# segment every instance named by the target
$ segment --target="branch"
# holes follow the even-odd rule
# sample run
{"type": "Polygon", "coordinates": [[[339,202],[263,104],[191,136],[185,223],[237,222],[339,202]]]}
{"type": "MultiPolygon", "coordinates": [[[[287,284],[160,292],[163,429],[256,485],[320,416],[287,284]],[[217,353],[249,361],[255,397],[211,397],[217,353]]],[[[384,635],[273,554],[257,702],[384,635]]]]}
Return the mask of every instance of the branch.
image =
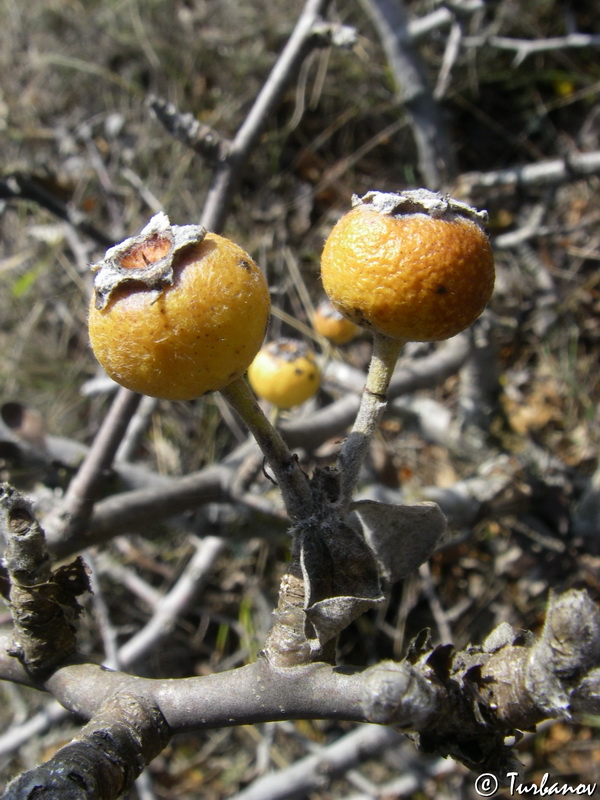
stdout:
{"type": "Polygon", "coordinates": [[[312,30],[329,4],[329,0],[307,0],[292,33],[240,128],[227,149],[226,157],[221,160],[214,176],[206,198],[200,223],[209,230],[217,231],[221,229],[234,192],[250,153],[256,143],[269,116],[279,101],[288,82],[296,73],[311,44],[312,30]]]}
{"type": "MultiPolygon", "coordinates": [[[[542,635],[535,641],[531,635],[517,634],[506,622],[498,627],[479,648],[472,645],[459,652],[446,645],[432,648],[426,638],[417,639],[402,662],[384,662],[358,672],[319,663],[276,669],[265,659],[238,669],[204,677],[174,680],[141,679],[83,663],[59,668],[43,685],[66,707],[87,719],[96,715],[111,697],[124,694],[140,697],[157,708],[173,733],[231,725],[300,718],[349,720],[389,725],[406,733],[415,733],[423,750],[453,757],[475,770],[501,771],[511,764],[509,750],[504,745],[504,738],[515,731],[527,729],[546,718],[566,718],[597,711],[600,670],[600,611],[584,592],[572,591],[551,598],[542,635]]],[[[21,682],[32,684],[32,678],[23,670],[21,682]]]]}
{"type": "Polygon", "coordinates": [[[58,797],[68,800],[92,800],[116,798],[128,790],[146,765],[165,748],[171,735],[158,709],[139,696],[122,694],[109,700],[97,715],[79,733],[71,742],[61,749],[45,764],[22,774],[9,784],[3,796],[3,800],[54,800],[58,797]]]}
{"type": "Polygon", "coordinates": [[[562,37],[551,37],[546,39],[528,40],[497,36],[475,37],[466,37],[463,42],[468,46],[479,48],[486,45],[490,45],[499,49],[512,50],[516,52],[513,64],[516,66],[521,64],[526,58],[534,54],[568,49],[595,48],[600,47],[600,35],[577,33],[572,33],[562,37]]]}
{"type": "Polygon", "coordinates": [[[19,172],[16,172],[0,181],[0,199],[19,200],[29,200],[48,210],[55,216],[65,221],[104,248],[109,247],[114,244],[114,240],[92,225],[81,212],[70,208],[62,203],[46,190],[32,177],[19,172]]]}
{"type": "MultiPolygon", "coordinates": [[[[23,745],[42,736],[52,727],[59,724],[69,715],[65,708],[56,701],[51,700],[39,711],[23,722],[9,727],[0,735],[0,756],[5,757],[17,752],[23,745]]],[[[10,680],[16,683],[20,682],[19,675],[15,674],[10,678],[10,663],[8,663],[8,656],[4,659],[5,651],[2,647],[0,638],[0,673],[6,680],[10,680]]],[[[10,659],[13,665],[19,665],[15,658],[10,659]]]]}
{"type": "MultiPolygon", "coordinates": [[[[97,502],[88,525],[79,538],[66,542],[51,532],[47,533],[49,547],[55,558],[63,558],[86,547],[108,541],[118,534],[166,519],[190,509],[198,508],[210,502],[235,499],[234,475],[251,448],[256,451],[254,443],[244,443],[221,463],[176,479],[157,475],[150,486],[113,495],[97,502]]],[[[460,368],[470,353],[470,335],[460,334],[438,348],[430,355],[399,366],[394,373],[389,390],[390,400],[403,394],[438,385],[460,368]]],[[[359,405],[359,394],[347,393],[343,397],[311,415],[309,423],[306,418],[282,423],[279,428],[283,438],[291,448],[300,447],[313,450],[329,438],[343,435],[353,420],[359,405]]],[[[365,375],[357,371],[352,377],[356,392],[360,391],[365,375]]],[[[116,464],[117,471],[127,478],[134,465],[116,464]]],[[[332,361],[329,368],[333,377],[341,367],[332,361]]]]}
{"type": "Polygon", "coordinates": [[[435,99],[427,81],[425,68],[417,51],[412,45],[407,16],[401,0],[361,0],[361,5],[375,25],[396,83],[400,102],[404,105],[410,118],[418,154],[419,167],[427,188],[437,189],[448,184],[454,177],[456,165],[452,146],[447,136],[446,128],[435,99]]]}
{"type": "Polygon", "coordinates": [[[275,773],[269,773],[254,781],[249,787],[235,795],[234,800],[281,800],[294,796],[305,795],[328,786],[334,776],[346,771],[360,761],[379,756],[384,749],[401,745],[402,736],[391,729],[369,725],[359,727],[330,745],[320,748],[317,752],[299,760],[290,766],[275,773]]]}
{"type": "Polygon", "coordinates": [[[87,547],[109,541],[117,535],[134,529],[139,530],[146,526],[167,519],[190,509],[198,508],[211,502],[229,499],[228,486],[233,476],[233,467],[226,464],[218,464],[167,482],[162,486],[134,490],[110,496],[96,503],[90,521],[79,538],[66,541],[59,536],[48,536],[49,547],[55,558],[61,558],[87,547]]]}
{"type": "Polygon", "coordinates": [[[173,588],[160,600],[151,618],[141,630],[127,641],[118,651],[118,662],[123,667],[130,667],[152,648],[156,648],[173,630],[185,609],[190,607],[203,589],[209,572],[226,545],[224,540],[215,536],[209,536],[195,542],[197,548],[173,588]]]}
{"type": "Polygon", "coordinates": [[[161,98],[150,96],[147,104],[168,133],[206,159],[208,163],[214,166],[226,159],[230,143],[211,127],[202,123],[191,113],[183,113],[178,110],[175,105],[161,98]]]}
{"type": "MultiPolygon", "coordinates": [[[[142,658],[153,647],[157,647],[185,611],[196,599],[204,584],[205,576],[222,550],[223,541],[216,537],[207,537],[197,544],[197,549],[173,587],[166,595],[158,597],[155,603],[155,613],[143,628],[120,647],[116,655],[116,665],[123,669],[131,668],[134,663],[142,658]]],[[[16,751],[23,743],[30,741],[33,736],[40,735],[68,715],[68,710],[54,700],[41,711],[22,724],[9,729],[0,739],[0,755],[5,756],[16,751]]],[[[16,659],[7,655],[9,646],[0,636],[0,673],[5,679],[23,683],[24,676],[16,659]]],[[[114,572],[114,564],[110,571],[114,572]]]]}
{"type": "MultiPolygon", "coordinates": [[[[18,402],[8,402],[0,405],[0,456],[10,464],[40,473],[41,482],[51,485],[56,485],[61,470],[71,473],[77,471],[88,454],[90,448],[76,440],[47,433],[45,424],[37,411],[18,402]]],[[[148,466],[123,460],[120,447],[113,468],[118,486],[124,489],[133,489],[152,485],[156,487],[167,484],[171,479],[167,476],[156,473],[148,466]]],[[[128,428],[126,441],[138,431],[128,428]]],[[[144,398],[142,405],[153,398],[144,398]]]]}
{"type": "Polygon", "coordinates": [[[582,710],[592,714],[596,709],[585,708],[581,701],[584,696],[593,697],[589,691],[595,683],[595,706],[598,706],[598,668],[600,664],[600,611],[584,591],[570,591],[560,596],[552,595],[541,636],[530,648],[509,644],[498,649],[482,668],[481,679],[482,694],[489,706],[495,710],[496,718],[509,726],[526,728],[546,718],[571,718],[575,712],[582,710]]]}
{"type": "Polygon", "coordinates": [[[569,180],[574,180],[600,173],[600,151],[585,153],[573,153],[563,158],[550,160],[496,171],[464,173],[458,180],[456,192],[460,195],[464,192],[467,196],[479,189],[487,189],[495,187],[506,187],[513,189],[523,186],[525,187],[561,184],[569,180]]]}
{"type": "Polygon", "coordinates": [[[77,473],[71,482],[60,505],[45,521],[49,536],[60,538],[64,547],[79,539],[92,513],[99,486],[104,479],[106,472],[111,466],[131,418],[140,402],[142,396],[121,387],[116,395],[97,435],[77,473]]]}
{"type": "MultiPolygon", "coordinates": [[[[432,354],[411,362],[400,364],[393,375],[388,392],[390,401],[401,395],[438,385],[460,369],[470,353],[470,337],[467,332],[453,338],[435,350],[432,354]]],[[[310,418],[310,429],[307,429],[307,421],[303,419],[281,423],[280,429],[285,440],[292,447],[303,447],[309,450],[314,449],[328,439],[337,436],[343,435],[355,418],[360,402],[359,394],[345,394],[345,396],[322,409],[314,412],[310,418]]],[[[356,375],[355,391],[359,393],[365,380],[364,374],[362,380],[356,375]]],[[[333,376],[339,367],[333,362],[330,366],[333,376]]]]}

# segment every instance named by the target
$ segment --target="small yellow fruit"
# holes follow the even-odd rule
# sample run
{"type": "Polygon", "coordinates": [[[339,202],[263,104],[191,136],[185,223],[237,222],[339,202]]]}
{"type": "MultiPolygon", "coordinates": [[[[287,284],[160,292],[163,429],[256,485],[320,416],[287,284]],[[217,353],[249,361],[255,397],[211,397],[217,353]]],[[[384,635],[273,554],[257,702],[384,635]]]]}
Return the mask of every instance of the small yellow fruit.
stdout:
{"type": "Polygon", "coordinates": [[[467,328],[480,315],[492,294],[495,275],[492,249],[482,226],[485,215],[462,203],[425,190],[398,194],[373,192],[354,200],[355,207],[337,222],[325,244],[321,265],[323,285],[334,305],[352,321],[395,340],[432,341],[446,339],[467,328]]]}
{"type": "Polygon", "coordinates": [[[313,353],[305,343],[285,338],[281,338],[264,346],[256,356],[248,369],[248,380],[256,394],[281,409],[287,409],[305,402],[317,392],[320,384],[320,372],[313,353]]]}
{"type": "Polygon", "coordinates": [[[89,309],[89,335],[93,351],[106,372],[118,383],[132,390],[151,396],[173,400],[188,400],[222,388],[244,373],[263,342],[270,308],[268,287],[260,269],[242,248],[227,239],[194,226],[171,226],[164,214],[161,219],[145,228],[141,235],[109,250],[105,262],[97,266],[96,292],[89,309]],[[182,230],[186,235],[177,247],[177,237],[182,230]]]}
{"type": "Polygon", "coordinates": [[[358,335],[360,328],[343,315],[336,309],[328,298],[324,298],[319,304],[316,309],[313,318],[313,326],[316,332],[330,340],[334,345],[342,345],[348,343],[358,335]]]}

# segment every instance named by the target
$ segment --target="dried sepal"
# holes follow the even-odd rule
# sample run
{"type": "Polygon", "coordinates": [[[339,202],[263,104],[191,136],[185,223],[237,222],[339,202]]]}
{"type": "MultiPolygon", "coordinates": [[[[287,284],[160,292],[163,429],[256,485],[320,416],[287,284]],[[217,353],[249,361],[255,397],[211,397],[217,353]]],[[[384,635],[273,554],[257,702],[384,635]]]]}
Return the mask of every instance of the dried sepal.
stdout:
{"type": "Polygon", "coordinates": [[[94,295],[95,307],[99,310],[104,309],[108,304],[114,291],[124,283],[142,283],[150,289],[157,289],[173,283],[173,262],[176,255],[183,249],[191,245],[201,243],[206,233],[206,229],[198,225],[171,225],[169,218],[163,211],[154,215],[139,234],[129,238],[109,249],[102,260],[91,266],[94,275],[94,295]]]}
{"type": "Polygon", "coordinates": [[[482,225],[486,225],[488,221],[488,213],[484,210],[480,211],[461,201],[444,194],[424,189],[417,189],[398,192],[388,192],[370,191],[361,197],[353,194],[352,201],[352,207],[364,206],[380,213],[398,218],[404,215],[422,213],[436,219],[447,218],[457,215],[463,216],[482,225]]]}

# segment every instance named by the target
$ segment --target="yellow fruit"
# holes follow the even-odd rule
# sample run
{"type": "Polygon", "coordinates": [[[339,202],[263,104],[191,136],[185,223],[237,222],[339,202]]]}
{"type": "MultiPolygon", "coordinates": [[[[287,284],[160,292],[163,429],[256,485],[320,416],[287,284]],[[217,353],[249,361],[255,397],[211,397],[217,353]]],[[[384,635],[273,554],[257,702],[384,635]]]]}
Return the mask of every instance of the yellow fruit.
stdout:
{"type": "Polygon", "coordinates": [[[353,322],[395,339],[419,341],[444,340],[467,328],[480,315],[492,294],[495,275],[492,248],[480,223],[483,215],[463,204],[424,190],[397,195],[370,192],[335,225],[325,244],[321,265],[323,285],[334,305],[353,322]]]}
{"type": "Polygon", "coordinates": [[[270,402],[280,409],[287,409],[305,402],[317,392],[320,384],[320,372],[313,352],[302,342],[282,338],[266,345],[259,352],[248,369],[248,379],[251,386],[258,396],[270,402]]]}
{"type": "Polygon", "coordinates": [[[329,299],[326,298],[320,302],[315,311],[313,318],[313,326],[316,332],[330,340],[334,345],[342,345],[348,343],[358,335],[360,328],[343,315],[334,307],[329,299]]]}
{"type": "MultiPolygon", "coordinates": [[[[260,270],[244,250],[226,238],[186,225],[182,230],[201,230],[200,236],[174,252],[167,276],[161,279],[154,275],[161,259],[170,253],[170,240],[162,231],[146,236],[146,241],[129,240],[113,258],[113,271],[118,271],[117,282],[108,280],[109,289],[96,292],[89,309],[89,336],[94,353],[108,374],[121,385],[147,395],[174,400],[189,400],[223,387],[244,373],[263,342],[270,309],[268,287],[260,270]],[[143,278],[146,271],[152,276],[147,279],[143,278]]],[[[104,285],[100,277],[97,286],[104,285]]]]}

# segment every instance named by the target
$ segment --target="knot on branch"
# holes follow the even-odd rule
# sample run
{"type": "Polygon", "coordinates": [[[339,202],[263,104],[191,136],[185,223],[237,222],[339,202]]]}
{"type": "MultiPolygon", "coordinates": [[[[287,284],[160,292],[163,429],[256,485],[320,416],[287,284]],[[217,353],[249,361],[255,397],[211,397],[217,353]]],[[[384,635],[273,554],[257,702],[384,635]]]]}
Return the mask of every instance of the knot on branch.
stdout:
{"type": "Polygon", "coordinates": [[[424,728],[429,724],[433,715],[439,714],[440,704],[443,700],[443,693],[440,686],[428,679],[408,662],[383,662],[365,671],[365,690],[362,704],[365,716],[371,722],[412,730],[424,728]]]}
{"type": "Polygon", "coordinates": [[[506,622],[492,632],[481,646],[470,645],[458,652],[450,645],[431,646],[428,631],[413,640],[404,662],[379,665],[367,671],[363,708],[367,720],[417,732],[413,735],[421,749],[458,760],[473,770],[493,772],[500,778],[516,768],[510,748],[505,745],[506,736],[520,736],[522,731],[534,729],[536,724],[547,718],[571,718],[579,712],[594,713],[600,694],[600,611],[585,592],[572,590],[560,596],[551,595],[544,629],[537,639],[527,632],[516,632],[506,622]]]}
{"type": "Polygon", "coordinates": [[[501,648],[491,656],[481,670],[482,694],[500,721],[515,727],[528,728],[545,718],[570,718],[576,710],[572,705],[573,696],[579,693],[581,680],[592,670],[600,665],[600,611],[585,592],[572,590],[560,596],[551,596],[545,624],[539,639],[529,646],[509,646],[501,648]]]}

